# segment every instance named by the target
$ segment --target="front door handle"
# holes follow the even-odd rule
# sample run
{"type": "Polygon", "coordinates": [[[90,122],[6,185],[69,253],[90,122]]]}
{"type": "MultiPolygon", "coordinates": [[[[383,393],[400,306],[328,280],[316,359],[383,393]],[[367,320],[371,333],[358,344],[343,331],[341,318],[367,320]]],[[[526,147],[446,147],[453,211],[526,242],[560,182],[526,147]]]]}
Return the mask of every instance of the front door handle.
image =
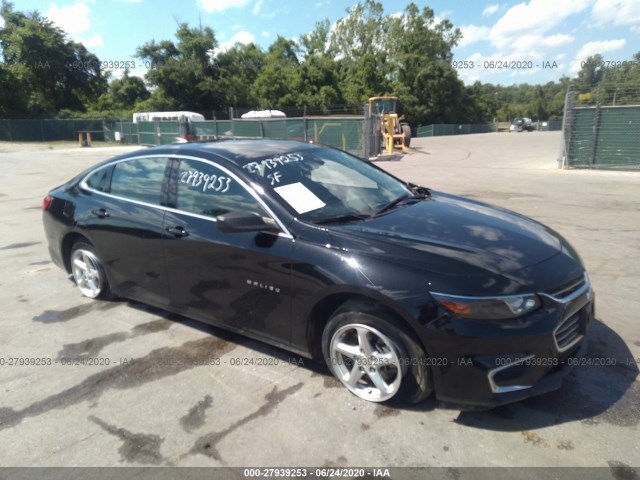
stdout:
{"type": "Polygon", "coordinates": [[[170,227],[166,228],[166,231],[172,234],[173,236],[178,238],[187,237],[189,234],[184,228],[180,226],[175,226],[177,227],[170,227]]]}
{"type": "Polygon", "coordinates": [[[93,209],[91,213],[95,216],[101,218],[105,218],[109,216],[109,213],[103,208],[99,208],[101,209],[93,209]]]}

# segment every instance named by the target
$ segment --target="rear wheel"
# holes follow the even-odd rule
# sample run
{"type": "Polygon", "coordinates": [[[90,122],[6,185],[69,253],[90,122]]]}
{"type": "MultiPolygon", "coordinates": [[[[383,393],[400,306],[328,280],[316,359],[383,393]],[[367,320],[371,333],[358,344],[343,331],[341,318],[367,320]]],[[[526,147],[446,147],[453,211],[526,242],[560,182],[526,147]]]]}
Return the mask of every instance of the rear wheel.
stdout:
{"type": "Polygon", "coordinates": [[[75,282],[83,295],[87,297],[97,299],[97,298],[104,299],[111,297],[108,283],[103,266],[93,246],[85,242],[80,241],[75,244],[71,251],[70,262],[72,274],[75,282]]]}
{"type": "Polygon", "coordinates": [[[412,403],[417,403],[423,400],[431,393],[430,380],[425,354],[422,349],[412,338],[397,327],[395,322],[381,311],[369,310],[366,306],[354,304],[340,309],[332,316],[323,333],[323,351],[327,364],[332,372],[349,391],[365,400],[373,402],[384,402],[392,399],[412,403]]]}
{"type": "Polygon", "coordinates": [[[410,146],[411,138],[412,134],[410,125],[404,124],[402,126],[402,131],[405,135],[404,140],[404,146],[408,147],[410,146]]]}

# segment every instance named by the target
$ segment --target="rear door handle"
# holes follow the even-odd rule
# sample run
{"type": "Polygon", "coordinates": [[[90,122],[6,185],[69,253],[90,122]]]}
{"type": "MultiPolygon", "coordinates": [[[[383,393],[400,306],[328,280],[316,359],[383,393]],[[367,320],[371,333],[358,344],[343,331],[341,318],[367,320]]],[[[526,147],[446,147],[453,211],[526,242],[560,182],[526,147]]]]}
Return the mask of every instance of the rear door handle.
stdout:
{"type": "Polygon", "coordinates": [[[173,236],[178,238],[187,237],[189,234],[183,227],[179,226],[175,227],[170,227],[166,228],[166,231],[172,234],[173,236]]]}
{"type": "Polygon", "coordinates": [[[103,208],[99,208],[101,209],[93,209],[91,213],[95,216],[99,217],[100,218],[105,218],[109,216],[109,213],[103,208]]]}

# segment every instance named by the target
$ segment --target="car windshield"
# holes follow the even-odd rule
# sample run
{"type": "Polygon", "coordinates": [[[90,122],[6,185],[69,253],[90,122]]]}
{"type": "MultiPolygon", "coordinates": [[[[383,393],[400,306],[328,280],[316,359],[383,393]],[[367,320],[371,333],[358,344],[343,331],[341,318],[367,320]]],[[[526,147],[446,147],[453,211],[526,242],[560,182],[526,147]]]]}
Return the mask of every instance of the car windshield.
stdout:
{"type": "Polygon", "coordinates": [[[273,191],[278,199],[301,219],[315,223],[334,222],[344,222],[362,220],[382,211],[389,205],[414,195],[406,185],[382,171],[363,161],[343,152],[327,148],[312,148],[255,160],[242,166],[253,179],[264,188],[273,191]]]}

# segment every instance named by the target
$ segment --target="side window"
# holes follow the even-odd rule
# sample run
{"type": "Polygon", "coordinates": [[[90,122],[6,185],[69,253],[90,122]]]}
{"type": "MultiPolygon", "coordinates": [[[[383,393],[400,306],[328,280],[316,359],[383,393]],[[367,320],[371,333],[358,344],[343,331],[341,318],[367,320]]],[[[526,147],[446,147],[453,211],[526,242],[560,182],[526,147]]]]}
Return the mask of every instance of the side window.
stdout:
{"type": "Polygon", "coordinates": [[[108,166],[97,171],[87,178],[86,181],[87,186],[94,190],[104,192],[108,192],[111,178],[112,166],[108,166]]]}
{"type": "Polygon", "coordinates": [[[187,212],[214,217],[233,211],[252,211],[264,216],[267,215],[255,199],[248,191],[225,172],[208,163],[185,159],[180,161],[178,177],[177,208],[187,212]]]}
{"type": "Polygon", "coordinates": [[[116,164],[112,176],[110,193],[114,195],[155,205],[160,205],[162,200],[163,183],[165,180],[165,172],[167,165],[167,158],[141,158],[121,162],[116,164]]]}

